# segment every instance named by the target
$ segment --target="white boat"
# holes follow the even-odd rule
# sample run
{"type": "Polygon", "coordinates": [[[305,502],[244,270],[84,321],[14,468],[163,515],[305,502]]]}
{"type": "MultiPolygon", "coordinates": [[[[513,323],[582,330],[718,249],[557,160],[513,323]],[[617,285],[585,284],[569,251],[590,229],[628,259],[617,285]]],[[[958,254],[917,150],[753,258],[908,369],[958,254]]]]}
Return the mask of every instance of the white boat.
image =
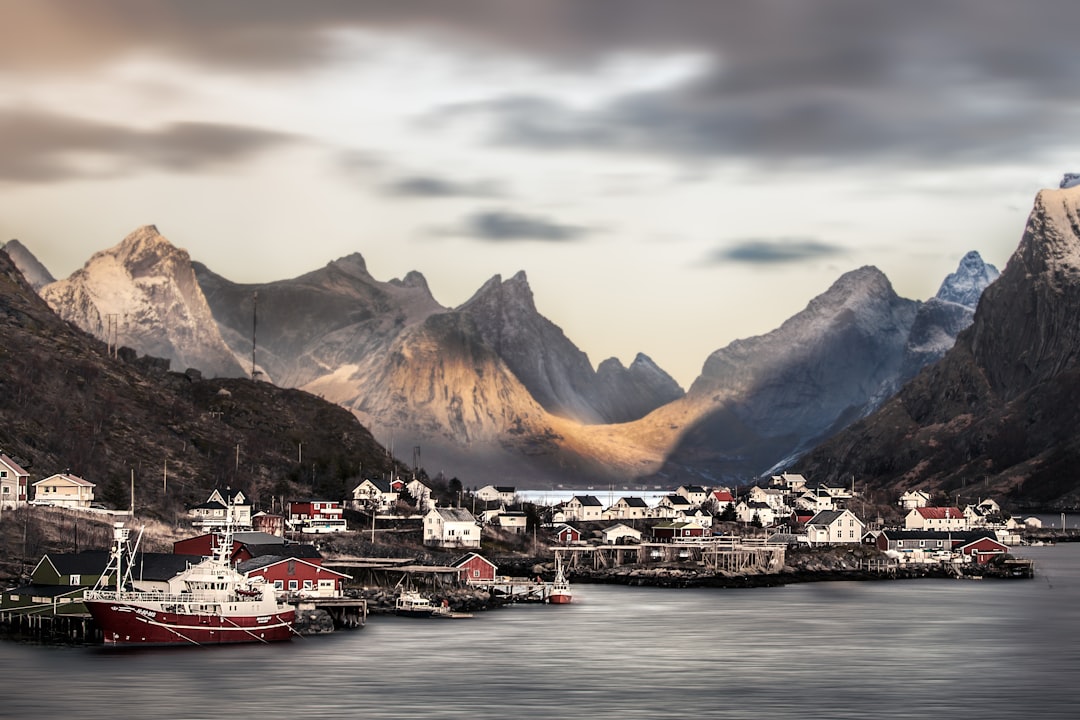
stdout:
{"type": "Polygon", "coordinates": [[[128,543],[130,531],[118,522],[114,527],[114,545],[109,562],[98,584],[84,593],[84,602],[95,622],[102,631],[105,645],[196,645],[282,641],[292,637],[295,608],[278,600],[273,587],[261,578],[249,579],[231,567],[230,558],[233,547],[231,524],[227,525],[211,556],[189,566],[170,580],[168,591],[145,592],[134,589],[131,561],[137,550],[142,531],[131,548],[128,543]],[[116,579],[113,589],[106,588],[111,579],[116,579]]]}
{"type": "Polygon", "coordinates": [[[396,599],[395,606],[395,614],[404,617],[425,618],[432,617],[441,609],[415,590],[402,589],[396,599]]]}

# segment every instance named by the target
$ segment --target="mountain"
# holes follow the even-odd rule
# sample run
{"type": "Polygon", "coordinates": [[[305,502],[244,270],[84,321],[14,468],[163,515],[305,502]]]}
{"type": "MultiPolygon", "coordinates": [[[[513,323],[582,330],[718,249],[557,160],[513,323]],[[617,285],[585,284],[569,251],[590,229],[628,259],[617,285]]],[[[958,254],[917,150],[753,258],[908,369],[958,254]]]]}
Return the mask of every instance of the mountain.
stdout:
{"type": "Polygon", "coordinates": [[[683,392],[676,382],[644,355],[639,355],[629,370],[613,358],[605,361],[595,372],[586,354],[566,337],[561,329],[537,311],[526,276],[523,270],[504,282],[496,274],[471,298],[457,309],[474,320],[484,342],[495,351],[539,403],[551,413],[587,424],[623,422],[639,418],[660,406],[682,396],[683,392]]]}
{"type": "Polygon", "coordinates": [[[999,277],[999,271],[993,266],[984,262],[978,252],[973,251],[966,254],[959,264],[957,271],[948,275],[942,283],[937,294],[920,307],[910,332],[905,354],[904,363],[894,389],[899,390],[900,386],[915,376],[919,370],[941,358],[954,344],[958,334],[972,324],[976,307],[985,289],[999,277]]]}
{"type": "Polygon", "coordinates": [[[114,346],[121,344],[137,348],[140,352],[169,359],[178,369],[195,368],[210,376],[239,376],[248,374],[221,338],[212,314],[193,271],[187,252],[172,245],[151,225],[134,230],[116,247],[94,254],[82,268],[66,279],[53,282],[40,289],[41,295],[61,317],[114,346]]]}
{"type": "Polygon", "coordinates": [[[5,252],[0,252],[0,419],[0,449],[23,464],[35,480],[68,470],[97,484],[96,497],[115,507],[127,507],[133,480],[136,504],[171,523],[186,504],[204,501],[212,487],[232,485],[269,507],[271,496],[299,492],[340,496],[361,466],[376,474],[391,467],[384,450],[348,411],[303,392],[245,379],[199,379],[196,373],[167,372],[165,363],[122,348],[114,355],[104,343],[59,318],[31,288],[5,252]],[[304,469],[297,464],[297,443],[303,443],[304,469]]]}
{"type": "Polygon", "coordinates": [[[445,310],[434,300],[422,275],[414,272],[399,280],[381,282],[372,278],[361,255],[355,254],[334,261],[322,268],[293,279],[261,284],[238,285],[210,271],[200,263],[193,263],[195,274],[223,337],[237,355],[251,357],[254,329],[256,363],[269,380],[283,386],[298,387],[354,364],[362,375],[385,362],[391,344],[403,329],[445,310]]]}
{"type": "Polygon", "coordinates": [[[812,300],[803,310],[766,335],[736,341],[710,355],[686,396],[657,410],[639,423],[633,432],[646,441],[664,441],[667,427],[677,432],[660,476],[699,482],[746,481],[795,456],[876,407],[889,393],[901,368],[905,348],[919,303],[898,297],[885,275],[874,267],[864,267],[844,274],[825,292],[812,300]]]}
{"type": "Polygon", "coordinates": [[[22,244],[16,238],[0,246],[7,253],[10,259],[23,275],[34,290],[39,291],[44,286],[55,281],[48,269],[22,244]]]}
{"type": "Polygon", "coordinates": [[[823,480],[854,477],[868,488],[890,491],[915,487],[969,495],[1012,494],[1042,507],[1080,505],[1080,493],[1072,477],[1080,457],[1080,326],[1075,319],[1080,316],[1080,186],[1039,192],[1018,247],[998,279],[984,291],[972,325],[960,334],[954,347],[875,412],[815,449],[798,464],[798,470],[823,480]]]}

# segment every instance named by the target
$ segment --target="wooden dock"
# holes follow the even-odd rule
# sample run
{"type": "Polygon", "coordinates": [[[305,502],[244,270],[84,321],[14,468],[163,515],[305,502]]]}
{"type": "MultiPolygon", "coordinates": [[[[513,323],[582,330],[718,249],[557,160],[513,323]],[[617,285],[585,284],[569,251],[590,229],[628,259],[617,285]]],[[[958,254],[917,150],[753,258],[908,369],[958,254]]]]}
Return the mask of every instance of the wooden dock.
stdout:
{"type": "Polygon", "coordinates": [[[651,542],[629,545],[573,546],[553,548],[561,556],[566,569],[585,568],[593,570],[601,570],[628,565],[670,564],[675,563],[700,564],[713,571],[722,571],[739,573],[751,571],[774,571],[783,567],[786,555],[786,547],[782,545],[767,545],[763,542],[743,541],[737,538],[721,537],[717,538],[693,538],[680,541],[659,543],[651,542]]]}

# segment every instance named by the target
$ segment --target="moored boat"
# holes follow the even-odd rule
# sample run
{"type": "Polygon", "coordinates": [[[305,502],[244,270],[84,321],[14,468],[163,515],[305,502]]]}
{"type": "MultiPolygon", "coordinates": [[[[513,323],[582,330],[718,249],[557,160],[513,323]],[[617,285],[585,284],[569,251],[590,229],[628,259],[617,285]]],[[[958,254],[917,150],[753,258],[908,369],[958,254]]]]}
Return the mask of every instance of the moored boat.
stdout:
{"type": "Polygon", "coordinates": [[[132,576],[132,559],[137,551],[141,531],[133,547],[129,546],[130,531],[119,522],[114,528],[114,545],[107,568],[97,586],[84,594],[84,603],[101,631],[106,645],[196,645],[282,641],[292,637],[295,608],[278,600],[273,587],[260,578],[249,579],[232,567],[228,560],[233,546],[231,528],[229,524],[211,556],[189,566],[168,581],[168,591],[140,591],[135,588],[132,576]],[[106,589],[110,578],[115,578],[115,589],[106,589]]]}
{"type": "Polygon", "coordinates": [[[556,553],[556,573],[547,601],[552,604],[569,604],[572,600],[572,595],[569,582],[564,575],[560,557],[556,553]]]}
{"type": "Polygon", "coordinates": [[[442,610],[434,604],[430,600],[414,590],[402,589],[396,599],[395,604],[395,614],[402,617],[423,618],[431,618],[442,610]]]}

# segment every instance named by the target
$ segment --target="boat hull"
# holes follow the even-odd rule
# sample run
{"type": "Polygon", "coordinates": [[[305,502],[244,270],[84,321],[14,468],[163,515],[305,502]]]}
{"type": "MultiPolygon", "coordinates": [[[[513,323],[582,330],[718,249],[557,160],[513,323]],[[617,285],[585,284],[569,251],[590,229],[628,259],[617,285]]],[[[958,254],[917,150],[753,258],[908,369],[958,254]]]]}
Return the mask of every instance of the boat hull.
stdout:
{"type": "Polygon", "coordinates": [[[96,624],[102,631],[105,644],[112,646],[141,645],[208,645],[282,641],[290,639],[293,634],[292,626],[295,616],[295,610],[268,613],[263,615],[247,614],[228,615],[175,613],[123,601],[86,601],[86,605],[96,624]]]}
{"type": "Polygon", "coordinates": [[[551,593],[548,597],[548,602],[551,604],[567,604],[571,603],[572,597],[569,593],[565,593],[556,591],[551,593]]]}

